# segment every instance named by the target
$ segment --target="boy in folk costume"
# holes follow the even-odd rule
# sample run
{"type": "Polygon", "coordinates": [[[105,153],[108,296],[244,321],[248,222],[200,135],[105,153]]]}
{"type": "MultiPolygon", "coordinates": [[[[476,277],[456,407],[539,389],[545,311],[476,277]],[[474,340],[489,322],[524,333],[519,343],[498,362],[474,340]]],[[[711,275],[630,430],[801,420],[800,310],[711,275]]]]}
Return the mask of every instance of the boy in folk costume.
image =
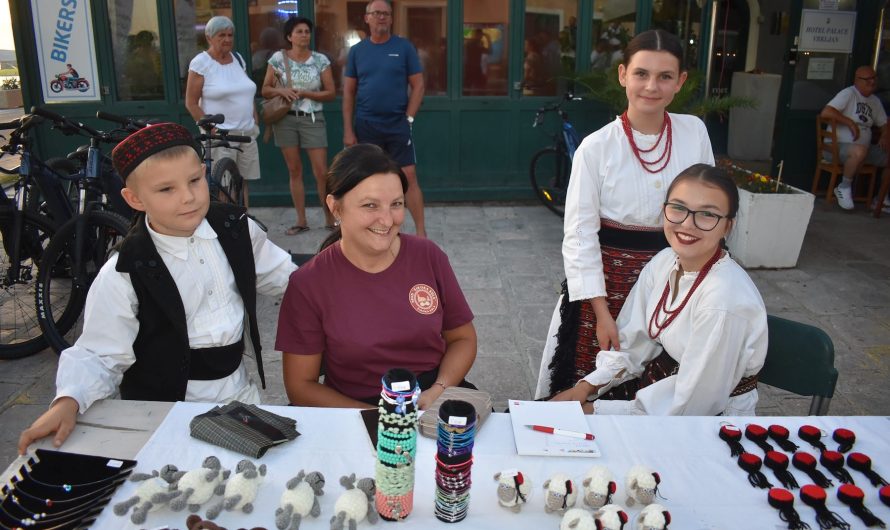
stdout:
{"type": "Polygon", "coordinates": [[[256,316],[256,294],[281,295],[295,267],[288,253],[268,241],[263,230],[247,216],[243,208],[211,202],[198,146],[187,129],[177,124],[163,123],[143,128],[120,143],[112,153],[114,167],[124,180],[123,198],[139,213],[128,234],[97,275],[86,299],[83,333],[74,345],[61,353],[57,374],[57,395],[49,410],[21,434],[18,447],[22,455],[31,442],[55,432],[54,446],[60,446],[72,431],[78,412],[83,412],[96,401],[120,393],[121,398],[143,400],[260,403],[260,393],[250,378],[242,358],[248,344],[254,350],[259,376],[265,386],[256,316]]]}

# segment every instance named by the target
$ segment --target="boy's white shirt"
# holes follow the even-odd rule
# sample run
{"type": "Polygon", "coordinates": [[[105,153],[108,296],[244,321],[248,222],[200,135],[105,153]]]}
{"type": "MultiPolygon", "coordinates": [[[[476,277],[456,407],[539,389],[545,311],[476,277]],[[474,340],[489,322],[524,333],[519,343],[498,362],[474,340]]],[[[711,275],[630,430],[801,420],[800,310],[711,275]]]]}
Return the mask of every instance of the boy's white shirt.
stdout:
{"type": "MultiPolygon", "coordinates": [[[[82,414],[97,400],[115,396],[124,373],[136,360],[132,347],[140,325],[136,318],[138,303],[129,275],[115,270],[118,257],[116,253],[104,265],[91,286],[86,300],[83,331],[76,343],[61,353],[56,377],[57,399],[67,396],[77,400],[82,414]]],[[[242,336],[245,320],[244,305],[236,286],[231,268],[214,231],[205,218],[191,237],[166,236],[155,231],[146,222],[150,236],[178,288],[185,310],[190,348],[223,346],[234,343],[242,336]]],[[[252,220],[248,220],[257,276],[256,293],[275,296],[283,294],[290,275],[297,267],[292,262],[290,254],[268,240],[265,233],[252,220]]],[[[185,400],[201,402],[227,402],[235,399],[249,403],[260,403],[259,391],[250,379],[243,360],[238,369],[227,377],[217,380],[188,382],[185,400]]]]}

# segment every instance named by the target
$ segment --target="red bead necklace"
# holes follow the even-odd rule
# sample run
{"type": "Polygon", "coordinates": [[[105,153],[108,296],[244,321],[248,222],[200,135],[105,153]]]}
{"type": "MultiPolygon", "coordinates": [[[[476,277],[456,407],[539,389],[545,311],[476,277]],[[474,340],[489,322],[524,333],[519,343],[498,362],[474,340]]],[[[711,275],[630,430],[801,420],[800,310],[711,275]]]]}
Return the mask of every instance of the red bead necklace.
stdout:
{"type": "Polygon", "coordinates": [[[723,250],[718,246],[717,250],[700,271],[698,275],[690,289],[680,305],[674,310],[667,309],[667,302],[670,289],[670,279],[667,280],[663,293],[653,312],[649,322],[647,331],[650,338],[654,340],[675,320],[709,272],[712,267],[720,258],[723,250]],[[658,315],[663,312],[667,316],[662,323],[658,322],[658,315]],[[653,333],[653,327],[657,330],[653,333]]]}
{"type": "Polygon", "coordinates": [[[620,117],[624,131],[633,152],[645,171],[655,174],[660,172],[665,169],[670,160],[672,143],[672,125],[669,115],[665,110],[664,115],[662,128],[654,145],[648,149],[642,149],[637,146],[634,138],[632,129],[627,114],[626,110],[620,117]],[[641,153],[652,153],[661,144],[662,140],[666,135],[666,139],[663,151],[657,159],[650,161],[642,159],[641,153]]]}

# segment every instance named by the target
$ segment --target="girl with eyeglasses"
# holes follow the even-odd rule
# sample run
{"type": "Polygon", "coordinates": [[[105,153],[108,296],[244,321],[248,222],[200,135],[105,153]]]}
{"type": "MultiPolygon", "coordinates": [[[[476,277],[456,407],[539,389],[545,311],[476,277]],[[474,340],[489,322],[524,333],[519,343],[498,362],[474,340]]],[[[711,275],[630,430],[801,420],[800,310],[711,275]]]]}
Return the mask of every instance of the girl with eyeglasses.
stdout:
{"type": "Polygon", "coordinates": [[[767,348],[766,310],[759,292],[746,272],[729,256],[724,246],[738,209],[738,191],[732,179],[722,170],[706,164],[695,164],[677,176],[670,186],[663,204],[663,232],[670,245],[655,256],[642,271],[617,319],[621,350],[600,351],[594,372],[587,375],[572,388],[554,396],[554,400],[579,400],[588,412],[600,414],[701,415],[754,415],[757,401],[756,378],[765,360],[767,348]],[[634,397],[630,400],[615,400],[598,398],[617,386],[625,387],[634,397]]]}
{"type": "Polygon", "coordinates": [[[659,251],[667,246],[661,230],[662,205],[667,187],[679,172],[695,163],[715,163],[705,124],[696,116],[668,113],[666,109],[687,79],[681,43],[676,36],[663,30],[651,30],[639,34],[629,42],[623,53],[624,59],[618,67],[619,83],[626,88],[628,108],[621,116],[584,139],[574,156],[566,201],[562,252],[566,277],[560,300],[552,317],[540,368],[536,397],[548,396],[570,387],[594,368],[598,351],[622,348],[614,320],[643,266],[659,251]]]}

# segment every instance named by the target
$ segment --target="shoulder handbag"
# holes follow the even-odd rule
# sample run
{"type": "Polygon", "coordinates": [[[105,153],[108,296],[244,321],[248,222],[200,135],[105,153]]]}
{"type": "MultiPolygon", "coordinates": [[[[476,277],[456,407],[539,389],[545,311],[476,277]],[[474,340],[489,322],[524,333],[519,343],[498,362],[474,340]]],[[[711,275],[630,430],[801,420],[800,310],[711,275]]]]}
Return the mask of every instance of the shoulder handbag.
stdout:
{"type": "MultiPolygon", "coordinates": [[[[270,98],[264,98],[260,105],[260,114],[261,120],[264,124],[269,125],[273,124],[283,119],[291,108],[291,103],[281,95],[276,95],[270,98]]],[[[284,63],[284,67],[286,72],[286,87],[290,87],[291,83],[291,73],[288,56],[285,49],[281,50],[284,63]]],[[[277,75],[274,75],[273,88],[278,88],[280,85],[277,75]]]]}

